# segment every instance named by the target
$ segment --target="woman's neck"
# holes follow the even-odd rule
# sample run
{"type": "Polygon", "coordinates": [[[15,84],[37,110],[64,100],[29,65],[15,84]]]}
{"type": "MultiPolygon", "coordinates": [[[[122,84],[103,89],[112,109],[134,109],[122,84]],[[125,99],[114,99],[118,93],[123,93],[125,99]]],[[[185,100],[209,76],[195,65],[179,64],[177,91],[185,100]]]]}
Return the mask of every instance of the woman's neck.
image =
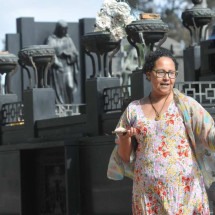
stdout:
{"type": "Polygon", "coordinates": [[[172,100],[173,96],[173,91],[168,92],[170,93],[164,94],[158,94],[152,91],[150,94],[151,98],[155,104],[156,103],[166,99],[168,96],[168,100],[172,100]]]}

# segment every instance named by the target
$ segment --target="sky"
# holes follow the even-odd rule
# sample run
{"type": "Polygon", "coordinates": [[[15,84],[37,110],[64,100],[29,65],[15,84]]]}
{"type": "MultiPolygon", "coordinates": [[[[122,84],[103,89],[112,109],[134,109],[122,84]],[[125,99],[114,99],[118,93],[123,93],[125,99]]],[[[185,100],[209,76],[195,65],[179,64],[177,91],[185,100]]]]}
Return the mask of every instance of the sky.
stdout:
{"type": "Polygon", "coordinates": [[[55,22],[62,19],[68,22],[78,22],[79,19],[86,18],[95,18],[97,13],[100,9],[104,0],[8,0],[4,1],[2,0],[0,7],[0,50],[4,50],[4,46],[1,40],[4,40],[7,33],[16,33],[16,19],[22,17],[33,17],[35,21],[42,22],[40,21],[49,22],[55,22]]]}

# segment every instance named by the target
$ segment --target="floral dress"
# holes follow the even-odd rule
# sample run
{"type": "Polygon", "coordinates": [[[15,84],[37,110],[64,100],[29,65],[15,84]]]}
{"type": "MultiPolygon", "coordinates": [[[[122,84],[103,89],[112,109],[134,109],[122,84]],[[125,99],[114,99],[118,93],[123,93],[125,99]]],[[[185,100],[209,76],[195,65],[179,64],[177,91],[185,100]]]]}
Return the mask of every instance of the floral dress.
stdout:
{"type": "Polygon", "coordinates": [[[140,104],[141,100],[132,102],[122,116],[118,125],[127,128],[131,126],[137,128],[138,133],[136,137],[138,144],[136,152],[136,159],[134,171],[133,188],[132,207],[133,215],[147,215],[151,214],[166,215],[210,215],[209,211],[208,200],[202,175],[192,150],[189,143],[189,139],[184,126],[183,120],[174,101],[169,105],[168,110],[164,113],[159,121],[156,121],[145,117],[140,104]]]}

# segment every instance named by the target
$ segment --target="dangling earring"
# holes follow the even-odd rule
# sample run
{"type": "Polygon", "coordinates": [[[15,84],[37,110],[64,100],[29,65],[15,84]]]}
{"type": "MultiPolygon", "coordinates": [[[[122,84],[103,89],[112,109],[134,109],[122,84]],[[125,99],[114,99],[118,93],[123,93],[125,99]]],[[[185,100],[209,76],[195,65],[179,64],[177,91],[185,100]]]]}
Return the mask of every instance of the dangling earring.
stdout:
{"type": "Polygon", "coordinates": [[[150,77],[148,76],[146,76],[146,78],[149,82],[150,81],[150,77]]]}
{"type": "Polygon", "coordinates": [[[148,72],[146,72],[146,78],[149,82],[150,80],[150,73],[148,72]]]}

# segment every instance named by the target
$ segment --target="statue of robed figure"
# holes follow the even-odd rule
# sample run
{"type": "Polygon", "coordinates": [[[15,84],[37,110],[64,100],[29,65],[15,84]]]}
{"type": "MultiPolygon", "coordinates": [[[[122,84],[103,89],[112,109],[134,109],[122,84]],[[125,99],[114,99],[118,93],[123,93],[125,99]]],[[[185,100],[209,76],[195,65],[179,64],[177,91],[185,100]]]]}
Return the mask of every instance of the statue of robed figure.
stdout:
{"type": "Polygon", "coordinates": [[[78,52],[71,37],[67,34],[68,27],[68,23],[62,20],[57,22],[55,30],[53,34],[49,36],[47,40],[47,44],[51,46],[55,49],[56,54],[55,55],[54,61],[50,69],[49,76],[49,83],[51,87],[55,90],[56,96],[56,104],[70,104],[74,102],[74,93],[76,92],[78,83],[77,82],[77,75],[79,71],[78,62],[78,52]]]}

